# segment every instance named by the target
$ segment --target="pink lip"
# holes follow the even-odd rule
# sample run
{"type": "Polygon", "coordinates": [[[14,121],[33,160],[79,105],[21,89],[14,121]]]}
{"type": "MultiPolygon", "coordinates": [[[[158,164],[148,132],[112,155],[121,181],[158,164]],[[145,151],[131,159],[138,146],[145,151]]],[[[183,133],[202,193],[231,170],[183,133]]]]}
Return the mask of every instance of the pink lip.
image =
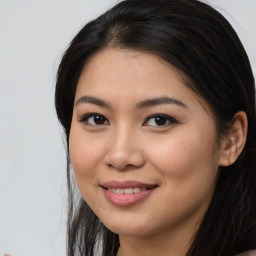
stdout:
{"type": "Polygon", "coordinates": [[[158,185],[154,184],[146,184],[141,182],[135,181],[110,181],[102,184],[101,187],[103,188],[106,199],[111,203],[117,206],[123,207],[126,206],[130,206],[136,204],[150,195],[155,189],[158,185]],[[147,190],[141,191],[137,193],[127,194],[116,194],[108,190],[107,188],[112,188],[116,189],[121,188],[119,189],[132,188],[147,188],[147,190]]]}
{"type": "Polygon", "coordinates": [[[149,189],[159,186],[156,184],[148,184],[137,181],[127,180],[129,181],[118,181],[112,180],[114,181],[109,181],[101,184],[102,187],[109,188],[142,188],[149,188],[149,189]]]}

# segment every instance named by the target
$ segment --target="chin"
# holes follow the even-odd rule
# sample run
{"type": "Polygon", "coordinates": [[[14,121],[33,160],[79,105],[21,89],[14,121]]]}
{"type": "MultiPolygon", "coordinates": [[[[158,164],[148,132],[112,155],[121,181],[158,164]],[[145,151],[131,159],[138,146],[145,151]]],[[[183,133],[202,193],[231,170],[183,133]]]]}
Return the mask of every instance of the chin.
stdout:
{"type": "Polygon", "coordinates": [[[102,221],[105,226],[114,233],[119,234],[117,235],[132,236],[142,236],[148,234],[146,233],[150,233],[147,227],[149,225],[144,225],[144,222],[137,222],[137,224],[134,220],[128,221],[130,220],[123,221],[125,220],[121,219],[118,221],[115,220],[115,218],[112,219],[115,221],[102,221]]]}
{"type": "Polygon", "coordinates": [[[157,232],[154,228],[149,226],[148,223],[137,223],[139,224],[132,222],[134,223],[126,222],[122,221],[121,223],[117,222],[113,223],[104,223],[106,227],[114,233],[115,233],[122,236],[141,237],[152,235],[157,232]]]}

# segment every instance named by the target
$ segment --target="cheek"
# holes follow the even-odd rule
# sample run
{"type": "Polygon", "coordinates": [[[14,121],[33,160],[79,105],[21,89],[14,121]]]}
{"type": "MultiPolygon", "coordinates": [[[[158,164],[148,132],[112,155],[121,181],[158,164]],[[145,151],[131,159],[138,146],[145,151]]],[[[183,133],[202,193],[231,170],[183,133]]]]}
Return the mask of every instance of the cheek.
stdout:
{"type": "Polygon", "coordinates": [[[100,159],[102,159],[102,140],[95,140],[91,135],[90,137],[86,136],[84,132],[72,126],[70,134],[69,145],[70,158],[74,175],[76,182],[78,188],[82,196],[89,206],[93,209],[98,209],[102,207],[95,198],[98,187],[97,178],[98,173],[97,170],[99,169],[98,166],[100,163],[100,159]]]}
{"type": "Polygon", "coordinates": [[[75,127],[71,127],[69,143],[69,150],[71,162],[76,180],[78,186],[81,192],[82,188],[82,184],[86,183],[87,184],[89,183],[94,184],[95,182],[94,177],[96,174],[95,170],[97,169],[97,165],[100,163],[100,159],[102,159],[102,142],[99,140],[94,140],[92,136],[85,136],[84,131],[80,129],[75,127]]]}
{"type": "Polygon", "coordinates": [[[217,169],[217,151],[214,150],[215,146],[215,138],[214,134],[207,136],[202,136],[199,129],[198,133],[193,133],[193,136],[184,132],[168,138],[164,138],[160,141],[159,141],[154,145],[160,145],[157,147],[149,147],[148,155],[151,157],[151,161],[154,165],[157,170],[166,178],[171,178],[177,181],[184,180],[182,181],[188,180],[192,176],[200,178],[201,177],[207,178],[207,176],[211,179],[213,174],[214,176],[217,169]]]}
{"type": "MultiPolygon", "coordinates": [[[[202,216],[206,210],[210,202],[215,187],[218,167],[216,159],[213,156],[214,140],[210,139],[199,140],[196,136],[192,138],[183,134],[182,136],[175,135],[175,139],[169,140],[163,140],[159,147],[152,149],[150,153],[151,158],[151,162],[162,178],[160,179],[162,182],[164,202],[169,202],[168,207],[164,204],[161,205],[159,211],[168,216],[170,215],[175,216],[182,221],[183,220],[196,212],[200,212],[200,216],[202,216]]],[[[159,198],[159,202],[163,199],[159,198]]]]}

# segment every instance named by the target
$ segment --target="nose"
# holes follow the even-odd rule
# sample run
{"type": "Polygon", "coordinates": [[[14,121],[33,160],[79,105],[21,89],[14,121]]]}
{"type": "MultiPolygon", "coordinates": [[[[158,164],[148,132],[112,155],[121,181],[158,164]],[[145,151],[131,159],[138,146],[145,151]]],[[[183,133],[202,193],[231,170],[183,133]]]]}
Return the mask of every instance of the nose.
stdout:
{"type": "Polygon", "coordinates": [[[108,167],[117,169],[118,170],[136,169],[142,167],[145,163],[145,158],[143,152],[143,147],[138,135],[130,128],[126,127],[123,127],[112,131],[112,133],[110,137],[108,149],[106,155],[105,162],[108,167]]]}

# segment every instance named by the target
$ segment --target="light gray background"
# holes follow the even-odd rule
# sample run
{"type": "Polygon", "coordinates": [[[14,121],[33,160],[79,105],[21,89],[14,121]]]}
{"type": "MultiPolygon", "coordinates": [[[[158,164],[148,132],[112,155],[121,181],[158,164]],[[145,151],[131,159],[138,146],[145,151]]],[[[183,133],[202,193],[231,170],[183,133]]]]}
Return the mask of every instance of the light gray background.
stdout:
{"type": "MultiPolygon", "coordinates": [[[[0,0],[0,250],[8,252],[14,256],[58,256],[65,255],[66,182],[65,175],[65,153],[61,136],[61,129],[57,122],[53,104],[55,75],[61,55],[72,38],[84,24],[118,1],[112,0],[47,0],[0,0]]],[[[209,2],[225,15],[237,31],[249,55],[255,74],[256,68],[256,35],[255,31],[256,21],[256,0],[213,0],[209,2]]]]}

